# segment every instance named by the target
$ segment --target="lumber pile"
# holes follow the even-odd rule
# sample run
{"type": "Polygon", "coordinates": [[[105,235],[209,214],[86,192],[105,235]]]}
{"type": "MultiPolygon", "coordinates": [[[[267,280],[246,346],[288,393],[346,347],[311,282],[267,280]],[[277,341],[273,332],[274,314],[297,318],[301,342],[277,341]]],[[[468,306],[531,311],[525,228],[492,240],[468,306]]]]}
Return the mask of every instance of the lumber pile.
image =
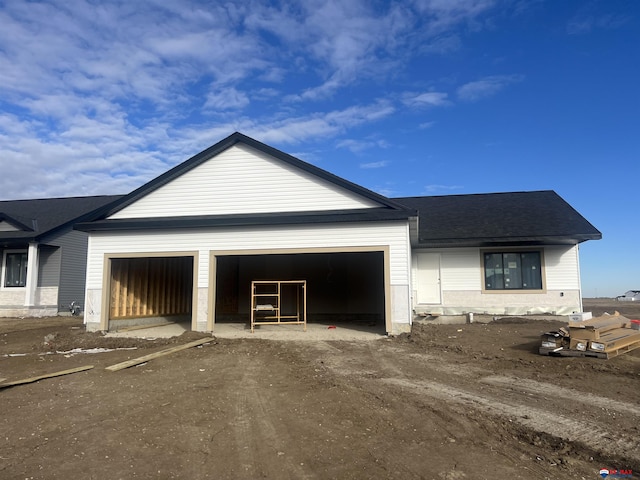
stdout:
{"type": "Polygon", "coordinates": [[[567,356],[585,356],[601,358],[611,358],[640,347],[640,320],[631,320],[616,312],[612,315],[606,314],[602,316],[582,321],[569,321],[567,326],[553,332],[547,332],[543,334],[539,353],[544,355],[567,356]]]}

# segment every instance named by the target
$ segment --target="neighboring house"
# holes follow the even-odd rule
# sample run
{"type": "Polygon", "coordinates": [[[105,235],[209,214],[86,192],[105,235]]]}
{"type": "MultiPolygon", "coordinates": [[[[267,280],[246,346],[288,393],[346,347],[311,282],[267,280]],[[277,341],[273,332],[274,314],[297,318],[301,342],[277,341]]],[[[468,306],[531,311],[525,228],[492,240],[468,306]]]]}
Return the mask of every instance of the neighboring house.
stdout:
{"type": "Polygon", "coordinates": [[[84,297],[87,244],[88,234],[73,230],[73,223],[86,219],[89,214],[122,196],[96,196],[91,197],[58,198],[29,200],[0,201],[0,258],[2,262],[0,276],[0,317],[19,317],[55,315],[59,313],[70,313],[70,303],[75,302],[81,309],[84,297]]]}
{"type": "Polygon", "coordinates": [[[508,312],[513,304],[518,313],[549,311],[568,313],[581,309],[577,244],[583,240],[600,238],[600,233],[552,191],[496,195],[390,199],[345,180],[237,132],[120,199],[76,228],[89,234],[85,319],[88,330],[108,330],[132,324],[153,323],[169,319],[188,322],[192,330],[215,331],[215,324],[227,321],[249,321],[252,306],[251,281],[306,280],[308,321],[336,323],[347,321],[377,325],[380,331],[394,334],[409,331],[415,313],[508,312]],[[471,207],[478,215],[458,210],[471,207]],[[510,208],[515,199],[520,208],[510,208]]]}

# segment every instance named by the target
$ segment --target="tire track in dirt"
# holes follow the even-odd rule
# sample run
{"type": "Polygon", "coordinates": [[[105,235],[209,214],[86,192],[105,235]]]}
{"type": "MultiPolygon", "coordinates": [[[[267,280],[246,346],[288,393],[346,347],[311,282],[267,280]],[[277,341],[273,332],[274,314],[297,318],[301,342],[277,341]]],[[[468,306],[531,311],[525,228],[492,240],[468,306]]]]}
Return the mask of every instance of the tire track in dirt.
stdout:
{"type": "Polygon", "coordinates": [[[530,431],[547,434],[571,443],[584,445],[592,451],[613,458],[625,458],[640,463],[640,442],[635,435],[616,430],[611,422],[586,420],[575,408],[575,401],[593,409],[613,410],[636,416],[640,415],[640,408],[632,404],[547,383],[506,375],[492,375],[491,371],[469,365],[453,365],[436,356],[427,354],[410,354],[411,359],[424,365],[424,375],[430,375],[431,379],[417,378],[406,371],[394,356],[396,348],[379,348],[373,344],[367,346],[367,361],[359,362],[352,358],[344,358],[340,349],[330,345],[319,346],[321,350],[332,354],[328,363],[334,372],[346,376],[357,376],[373,382],[377,381],[448,403],[454,403],[516,423],[530,431]],[[547,396],[563,400],[562,404],[547,401],[541,397],[541,391],[547,396]]]}
{"type": "Polygon", "coordinates": [[[597,452],[601,452],[607,456],[628,458],[640,463],[640,440],[623,434],[611,432],[600,424],[583,420],[575,420],[559,414],[519,403],[513,404],[502,401],[496,396],[489,395],[485,392],[481,395],[470,391],[437,382],[412,380],[405,378],[385,378],[379,380],[383,383],[409,389],[421,395],[426,395],[439,400],[460,404],[495,416],[502,417],[535,431],[545,433],[570,442],[579,442],[597,452]]]}
{"type": "MultiPolygon", "coordinates": [[[[424,395],[406,387],[417,381],[409,378],[410,372],[415,374],[416,359],[425,364],[424,374],[435,374],[439,377],[443,375],[454,383],[462,379],[476,378],[480,375],[491,373],[489,371],[477,368],[461,370],[459,365],[451,365],[438,356],[426,354],[407,354],[395,346],[372,343],[362,346],[360,354],[353,355],[353,345],[349,348],[339,345],[324,342],[313,345],[319,350],[330,355],[322,361],[334,373],[347,378],[351,377],[371,392],[380,391],[378,383],[388,383],[387,378],[400,379],[400,388],[406,396],[414,396],[418,404],[429,405],[430,414],[435,415],[434,426],[449,438],[454,439],[460,431],[470,434],[472,428],[467,420],[462,419],[461,413],[452,411],[448,398],[440,397],[436,400],[444,400],[439,406],[432,403],[433,397],[424,395]]],[[[545,468],[544,464],[528,463],[526,469],[535,473],[536,478],[551,480],[556,472],[545,468]]],[[[514,465],[523,464],[521,460],[498,442],[491,447],[492,451],[505,458],[514,465]]],[[[450,480],[468,478],[467,474],[457,469],[455,464],[449,469],[442,470],[437,477],[450,480]]]]}
{"type": "Polygon", "coordinates": [[[316,478],[310,475],[298,464],[289,457],[284,446],[293,443],[285,431],[279,431],[270,419],[273,417],[271,410],[276,409],[276,400],[265,390],[260,388],[258,379],[264,377],[264,373],[259,366],[246,365],[245,371],[235,390],[236,402],[234,417],[229,421],[233,428],[240,469],[236,478],[280,478],[303,479],[316,478]],[[281,468],[276,471],[265,471],[266,466],[258,464],[259,459],[266,453],[268,455],[276,456],[282,460],[281,468]]]}
{"type": "Polygon", "coordinates": [[[229,421],[232,426],[235,439],[235,445],[238,457],[238,462],[240,470],[249,477],[255,478],[256,474],[251,446],[250,423],[250,419],[248,409],[248,396],[245,391],[238,390],[238,394],[235,400],[235,406],[234,417],[229,421]]]}
{"type": "Polygon", "coordinates": [[[580,392],[548,383],[535,381],[511,376],[492,375],[480,379],[480,382],[501,387],[507,387],[516,390],[521,390],[537,394],[541,392],[573,402],[579,402],[594,407],[610,410],[614,410],[622,413],[640,416],[640,407],[635,405],[599,396],[586,392],[580,392]]]}

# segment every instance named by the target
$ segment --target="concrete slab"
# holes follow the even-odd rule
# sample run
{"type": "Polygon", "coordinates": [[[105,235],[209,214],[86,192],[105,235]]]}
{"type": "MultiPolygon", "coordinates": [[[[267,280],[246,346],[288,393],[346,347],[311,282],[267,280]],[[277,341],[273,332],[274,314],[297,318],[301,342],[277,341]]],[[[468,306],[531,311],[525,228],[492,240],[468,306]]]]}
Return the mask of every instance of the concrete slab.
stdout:
{"type": "MultiPolygon", "coordinates": [[[[307,325],[307,331],[305,332],[302,325],[264,325],[256,326],[255,332],[251,334],[250,325],[243,323],[219,323],[214,326],[213,336],[219,338],[239,338],[290,341],[315,341],[319,340],[326,341],[350,341],[354,340],[367,341],[387,338],[387,335],[378,328],[353,324],[342,324],[332,325],[311,323],[307,325]]],[[[189,330],[186,324],[173,324],[120,332],[110,332],[105,335],[111,337],[150,338],[164,338],[178,336],[189,330]]]]}
{"type": "Polygon", "coordinates": [[[144,338],[167,338],[181,335],[188,330],[188,326],[185,324],[177,323],[167,324],[168,325],[156,326],[132,330],[126,330],[114,332],[108,332],[104,335],[107,337],[144,338]]]}
{"type": "Polygon", "coordinates": [[[255,332],[251,334],[250,325],[246,324],[239,324],[221,323],[214,326],[213,336],[221,338],[254,338],[276,340],[304,341],[319,340],[325,341],[332,340],[342,340],[346,341],[357,340],[375,340],[386,338],[386,334],[377,328],[351,324],[342,324],[332,325],[316,323],[308,323],[306,333],[301,325],[261,325],[255,327],[255,332]]]}

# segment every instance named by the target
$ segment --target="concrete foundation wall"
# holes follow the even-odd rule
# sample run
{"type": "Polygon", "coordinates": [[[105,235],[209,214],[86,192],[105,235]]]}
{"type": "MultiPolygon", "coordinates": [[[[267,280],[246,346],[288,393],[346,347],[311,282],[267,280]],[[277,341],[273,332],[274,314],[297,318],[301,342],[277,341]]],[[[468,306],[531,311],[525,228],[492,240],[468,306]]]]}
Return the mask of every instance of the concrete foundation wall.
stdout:
{"type": "Polygon", "coordinates": [[[480,314],[499,315],[525,315],[542,314],[565,315],[581,311],[579,290],[564,290],[560,291],[548,291],[544,293],[512,293],[489,294],[476,291],[443,291],[443,300],[442,305],[418,305],[414,308],[414,312],[419,315],[431,313],[442,315],[458,315],[471,312],[480,314]]]}

